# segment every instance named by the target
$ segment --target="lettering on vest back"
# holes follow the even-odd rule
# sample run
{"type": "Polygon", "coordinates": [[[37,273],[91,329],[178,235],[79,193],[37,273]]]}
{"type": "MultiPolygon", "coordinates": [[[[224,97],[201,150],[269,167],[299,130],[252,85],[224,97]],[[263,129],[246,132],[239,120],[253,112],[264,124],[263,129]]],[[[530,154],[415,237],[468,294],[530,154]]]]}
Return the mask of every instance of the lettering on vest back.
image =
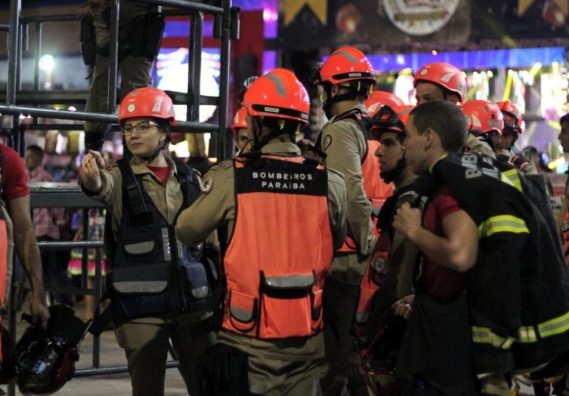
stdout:
{"type": "Polygon", "coordinates": [[[290,163],[284,168],[281,164],[278,168],[270,165],[264,166],[261,171],[252,167],[236,168],[236,193],[261,192],[292,194],[321,195],[324,193],[321,185],[326,185],[326,176],[324,172],[300,164],[290,163]]]}

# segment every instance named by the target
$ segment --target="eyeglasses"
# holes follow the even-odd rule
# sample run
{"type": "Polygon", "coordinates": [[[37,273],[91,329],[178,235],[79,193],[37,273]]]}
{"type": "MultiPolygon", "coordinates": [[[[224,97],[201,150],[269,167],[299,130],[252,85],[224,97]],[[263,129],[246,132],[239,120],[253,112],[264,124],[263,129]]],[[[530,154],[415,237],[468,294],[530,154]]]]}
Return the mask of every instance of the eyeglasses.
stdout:
{"type": "Polygon", "coordinates": [[[155,127],[159,127],[160,126],[156,123],[149,121],[144,121],[134,125],[125,125],[121,127],[121,132],[126,136],[131,136],[134,130],[136,130],[139,134],[140,135],[144,135],[149,132],[151,128],[155,127]]]}

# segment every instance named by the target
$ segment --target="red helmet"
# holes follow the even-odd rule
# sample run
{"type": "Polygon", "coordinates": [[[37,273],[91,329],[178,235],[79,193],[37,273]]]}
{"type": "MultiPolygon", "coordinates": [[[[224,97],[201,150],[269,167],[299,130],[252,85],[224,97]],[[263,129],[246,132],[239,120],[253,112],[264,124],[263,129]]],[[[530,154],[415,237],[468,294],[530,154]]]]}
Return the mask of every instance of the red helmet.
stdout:
{"type": "Polygon", "coordinates": [[[404,125],[408,125],[407,124],[411,111],[416,107],[413,105],[409,105],[403,104],[405,105],[400,106],[397,112],[398,117],[404,125]]]}
{"type": "Polygon", "coordinates": [[[497,103],[504,117],[504,124],[505,128],[509,128],[513,129],[516,133],[523,133],[525,127],[525,123],[523,119],[523,115],[511,101],[507,100],[505,101],[497,103]]]}
{"type": "Polygon", "coordinates": [[[404,102],[393,94],[385,91],[374,91],[369,96],[365,103],[372,124],[369,130],[373,133],[385,131],[404,132],[404,126],[397,114],[399,108],[404,105],[404,102]]]}
{"type": "Polygon", "coordinates": [[[369,116],[373,118],[382,106],[386,106],[390,107],[393,111],[397,111],[399,107],[404,105],[403,101],[392,93],[384,91],[373,91],[368,97],[365,103],[369,116]]]}
{"type": "Polygon", "coordinates": [[[255,117],[268,117],[288,119],[299,121],[305,124],[309,124],[309,117],[310,103],[308,95],[305,88],[292,71],[285,69],[279,68],[271,71],[253,81],[245,93],[242,105],[246,108],[250,116],[255,117]]]}
{"type": "Polygon", "coordinates": [[[495,131],[501,134],[504,127],[504,118],[498,105],[494,103],[483,100],[470,100],[462,105],[462,110],[468,120],[469,128],[470,131],[477,131],[483,133],[488,133],[492,131],[495,131]]]}
{"type": "Polygon", "coordinates": [[[241,107],[236,113],[233,119],[231,126],[233,134],[236,135],[237,133],[237,129],[244,129],[248,128],[247,117],[247,111],[246,107],[241,107]]]}
{"type": "Polygon", "coordinates": [[[159,89],[150,87],[144,87],[132,91],[127,94],[120,104],[118,118],[120,124],[128,119],[142,117],[150,117],[168,120],[170,125],[175,125],[175,115],[173,103],[171,99],[166,93],[159,89]]]}
{"type": "Polygon", "coordinates": [[[332,53],[328,59],[323,63],[319,73],[319,82],[329,82],[332,84],[338,84],[350,81],[363,80],[369,80],[375,83],[375,78],[373,72],[373,67],[365,55],[358,49],[351,47],[342,47],[332,53]]]}
{"type": "Polygon", "coordinates": [[[466,92],[466,81],[459,69],[450,64],[441,62],[435,62],[422,66],[415,74],[414,81],[414,85],[416,88],[417,83],[421,81],[431,82],[438,85],[451,92],[458,94],[462,103],[464,101],[466,92]]]}

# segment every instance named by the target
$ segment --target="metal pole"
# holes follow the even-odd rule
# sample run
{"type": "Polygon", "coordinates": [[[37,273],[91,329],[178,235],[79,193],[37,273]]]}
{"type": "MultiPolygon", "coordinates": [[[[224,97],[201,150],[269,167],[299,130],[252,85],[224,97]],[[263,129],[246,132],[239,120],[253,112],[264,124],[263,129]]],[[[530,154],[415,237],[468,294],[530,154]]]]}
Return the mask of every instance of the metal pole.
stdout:
{"type": "Polygon", "coordinates": [[[200,98],[201,62],[201,58],[203,43],[203,15],[200,11],[192,15],[189,40],[190,56],[190,61],[188,65],[189,76],[188,81],[188,96],[192,96],[192,102],[187,108],[187,121],[199,121],[200,98]]]}
{"type": "Polygon", "coordinates": [[[200,11],[205,13],[214,14],[223,14],[225,10],[221,7],[218,7],[199,3],[195,3],[184,0],[137,0],[140,2],[158,5],[168,6],[173,7],[179,9],[190,11],[200,11]]]}
{"type": "MultiPolygon", "coordinates": [[[[40,108],[0,104],[0,114],[7,114],[18,115],[22,114],[31,115],[36,115],[41,117],[84,121],[86,120],[98,122],[103,122],[116,124],[118,119],[116,115],[100,113],[60,110],[56,110],[45,108],[40,108]]],[[[172,131],[177,132],[199,133],[204,132],[214,132],[218,130],[218,125],[210,123],[191,122],[177,121],[175,126],[172,127],[172,131]]],[[[79,124],[76,129],[82,129],[79,124]]]]}
{"type": "MultiPolygon", "coordinates": [[[[18,85],[17,79],[19,66],[19,56],[18,51],[20,28],[21,4],[21,0],[11,0],[10,7],[10,30],[8,48],[8,74],[6,94],[6,103],[10,105],[15,104],[16,100],[16,92],[18,85]]],[[[12,128],[11,141],[13,145],[16,140],[16,146],[19,146],[19,139],[14,139],[14,134],[17,134],[17,126],[19,121],[17,117],[12,117],[12,128]]]]}
{"type": "MultiPolygon", "coordinates": [[[[128,366],[112,366],[111,367],[107,367],[95,369],[79,369],[75,371],[74,377],[83,377],[101,375],[106,375],[123,373],[128,372],[128,366]]],[[[178,361],[166,361],[166,368],[174,368],[179,366],[178,361]]]]}
{"type": "Polygon", "coordinates": [[[109,44],[109,72],[107,104],[107,112],[112,115],[115,111],[117,99],[117,81],[118,59],[118,50],[119,46],[118,39],[120,5],[119,0],[114,0],[111,5],[110,41],[109,44]]]}
{"type": "MultiPolygon", "coordinates": [[[[94,317],[96,317],[100,314],[100,310],[99,303],[101,298],[102,280],[102,270],[101,266],[102,250],[101,248],[95,250],[96,253],[95,258],[96,262],[95,269],[94,294],[93,296],[94,302],[94,317]]],[[[93,342],[93,347],[92,364],[94,368],[100,368],[100,350],[101,342],[100,337],[94,337],[93,342]]]]}
{"type": "Polygon", "coordinates": [[[40,85],[39,74],[39,63],[41,55],[42,49],[42,31],[43,26],[41,22],[35,22],[35,31],[36,35],[35,39],[36,45],[35,43],[34,62],[34,76],[33,87],[34,91],[41,91],[40,85]]]}
{"type": "Polygon", "coordinates": [[[46,22],[54,22],[73,21],[81,19],[81,14],[65,14],[63,15],[45,15],[27,16],[23,16],[21,20],[25,23],[46,22]]]}
{"type": "Polygon", "coordinates": [[[230,69],[230,57],[231,43],[230,39],[231,29],[231,0],[223,0],[222,2],[224,10],[222,22],[221,55],[220,80],[219,124],[218,137],[218,160],[222,160],[226,158],[226,128],[228,108],[228,89],[230,69]]]}
{"type": "Polygon", "coordinates": [[[17,49],[19,40],[21,7],[21,0],[11,0],[10,7],[10,27],[9,42],[8,77],[7,81],[6,102],[8,104],[15,104],[16,96],[16,81],[18,62],[18,49],[17,49]]]}
{"type": "Polygon", "coordinates": [[[113,115],[101,113],[81,112],[75,112],[64,110],[57,110],[46,108],[39,108],[23,106],[8,105],[0,104],[0,114],[9,114],[18,115],[22,114],[31,115],[36,115],[42,117],[61,119],[66,119],[83,121],[86,120],[103,122],[116,123],[117,121],[117,117],[113,115]]]}
{"type": "MultiPolygon", "coordinates": [[[[19,30],[16,55],[17,55],[17,62],[15,80],[16,85],[15,86],[16,91],[14,99],[16,100],[16,93],[21,90],[21,72],[22,58],[23,46],[24,26],[20,21],[19,26],[18,30],[19,30]]],[[[19,153],[23,157],[25,153],[25,141],[23,132],[20,128],[20,121],[19,117],[13,117],[12,120],[13,130],[13,134],[16,135],[14,140],[15,144],[14,147],[19,153]]]]}

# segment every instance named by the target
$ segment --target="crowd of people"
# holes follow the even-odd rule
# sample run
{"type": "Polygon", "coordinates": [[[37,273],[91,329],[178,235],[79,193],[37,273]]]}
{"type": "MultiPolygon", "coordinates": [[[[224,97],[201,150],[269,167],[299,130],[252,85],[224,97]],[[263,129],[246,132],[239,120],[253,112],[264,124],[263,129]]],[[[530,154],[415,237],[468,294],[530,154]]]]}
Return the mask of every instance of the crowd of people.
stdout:
{"type": "MultiPolygon", "coordinates": [[[[115,164],[108,164],[97,149],[100,135],[90,144],[81,164],[79,183],[86,194],[104,203],[107,211],[105,273],[114,329],[119,346],[125,350],[134,396],[163,394],[167,354],[171,343],[190,395],[507,395],[515,391],[520,377],[530,378],[537,395],[565,392],[569,345],[569,275],[567,271],[569,235],[569,199],[562,199],[562,208],[552,208],[551,188],[532,160],[526,159],[515,145],[525,128],[523,115],[511,101],[467,100],[464,73],[448,63],[430,63],[415,72],[416,105],[409,105],[390,92],[374,91],[375,75],[368,58],[356,48],[344,47],[333,52],[319,68],[314,84],[319,86],[326,122],[316,142],[297,144],[302,128],[309,124],[310,102],[306,89],[291,70],[277,68],[249,82],[232,123],[236,156],[215,165],[203,175],[169,154],[170,128],[176,121],[172,99],[163,91],[149,87],[138,88],[124,95],[117,114],[126,154],[115,164]]],[[[3,162],[3,199],[14,222],[14,242],[33,289],[32,314],[46,320],[49,316],[42,290],[41,256],[45,271],[57,261],[38,251],[35,239],[57,240],[57,214],[35,209],[32,229],[27,179],[21,165],[10,147],[0,146],[3,162]]],[[[29,146],[26,161],[30,180],[49,180],[41,169],[41,147],[29,146]]],[[[569,151],[569,115],[562,116],[559,139],[565,153],[569,151]]]]}

